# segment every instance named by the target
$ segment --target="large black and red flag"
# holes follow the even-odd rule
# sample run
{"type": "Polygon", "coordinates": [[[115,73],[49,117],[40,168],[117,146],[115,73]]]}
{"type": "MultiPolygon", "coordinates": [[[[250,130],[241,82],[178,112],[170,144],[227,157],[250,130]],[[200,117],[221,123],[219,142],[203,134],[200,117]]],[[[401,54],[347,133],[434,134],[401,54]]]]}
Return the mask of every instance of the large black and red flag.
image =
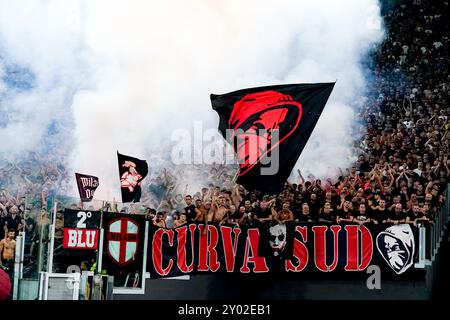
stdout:
{"type": "Polygon", "coordinates": [[[92,200],[95,191],[99,185],[99,181],[98,177],[77,173],[75,173],[78,188],[81,201],[83,202],[87,202],[92,200]]]}
{"type": "Polygon", "coordinates": [[[129,156],[121,154],[117,152],[118,158],[119,171],[121,187],[122,202],[139,202],[141,195],[141,181],[147,176],[148,172],[148,166],[146,161],[142,160],[129,156]]]}
{"type": "Polygon", "coordinates": [[[334,83],[319,83],[317,84],[299,84],[270,86],[245,89],[222,95],[211,94],[212,107],[220,116],[219,129],[223,136],[233,147],[239,162],[239,170],[237,182],[249,190],[256,189],[268,193],[278,193],[287,179],[306,144],[315,126],[334,87],[334,83]]]}

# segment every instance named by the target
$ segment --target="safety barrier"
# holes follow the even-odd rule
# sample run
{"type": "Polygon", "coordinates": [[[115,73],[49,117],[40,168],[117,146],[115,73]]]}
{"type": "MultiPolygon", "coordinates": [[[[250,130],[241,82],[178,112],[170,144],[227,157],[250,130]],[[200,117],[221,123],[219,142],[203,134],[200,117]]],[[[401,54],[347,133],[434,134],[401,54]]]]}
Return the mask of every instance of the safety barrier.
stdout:
{"type": "Polygon", "coordinates": [[[433,222],[428,225],[423,225],[419,226],[418,257],[417,261],[414,267],[422,269],[433,264],[436,258],[436,256],[440,247],[441,241],[450,219],[450,184],[445,191],[445,201],[442,207],[437,210],[433,222]]]}

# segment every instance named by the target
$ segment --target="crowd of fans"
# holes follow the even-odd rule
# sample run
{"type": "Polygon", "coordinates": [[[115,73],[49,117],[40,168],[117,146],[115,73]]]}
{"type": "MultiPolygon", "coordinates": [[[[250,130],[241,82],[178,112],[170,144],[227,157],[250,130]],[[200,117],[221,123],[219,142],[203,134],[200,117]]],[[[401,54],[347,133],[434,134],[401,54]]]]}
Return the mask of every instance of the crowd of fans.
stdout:
{"type": "Polygon", "coordinates": [[[163,227],[176,227],[190,221],[200,221],[239,225],[270,221],[283,223],[288,221],[325,223],[390,224],[407,223],[414,225],[421,223],[433,223],[439,208],[444,202],[444,192],[449,181],[450,118],[448,104],[450,96],[448,3],[438,1],[422,2],[415,5],[399,5],[384,15],[388,38],[371,53],[369,66],[372,76],[365,103],[358,116],[365,121],[361,129],[364,138],[357,146],[358,158],[354,165],[341,171],[338,181],[314,179],[310,175],[306,181],[299,171],[300,181],[286,184],[284,190],[278,195],[262,194],[257,191],[248,192],[241,187],[233,184],[233,174],[223,166],[215,166],[211,168],[209,180],[211,184],[191,195],[171,194],[177,179],[165,172],[149,186],[149,193],[160,202],[147,209],[147,214],[154,224],[163,227]]]}
{"type": "MultiPolygon", "coordinates": [[[[363,138],[357,145],[358,155],[356,163],[342,171],[337,181],[316,179],[309,175],[306,180],[299,171],[299,181],[286,182],[283,192],[276,194],[263,194],[257,191],[249,191],[234,183],[236,169],[225,165],[201,166],[190,170],[192,181],[209,181],[209,185],[198,186],[198,192],[190,195],[177,177],[186,174],[181,166],[172,171],[164,170],[144,184],[141,203],[145,205],[145,215],[157,226],[171,228],[193,221],[234,225],[249,225],[270,221],[280,223],[292,222],[315,223],[351,223],[364,224],[433,223],[439,208],[444,202],[444,192],[449,181],[450,116],[448,105],[450,97],[448,3],[440,1],[423,1],[416,5],[400,5],[384,14],[387,36],[384,42],[371,52],[368,68],[372,74],[365,103],[359,114],[364,123],[361,127],[363,138]]],[[[10,234],[26,230],[27,241],[32,242],[44,214],[34,214],[26,208],[24,196],[45,206],[45,195],[41,197],[42,190],[57,190],[64,193],[60,182],[68,179],[66,169],[48,156],[32,154],[25,160],[18,163],[0,162],[0,241],[0,262],[8,260],[4,254],[5,242],[10,234]],[[10,186],[17,187],[14,195],[6,190],[10,186]],[[33,170],[39,162],[41,170],[33,170]]]]}

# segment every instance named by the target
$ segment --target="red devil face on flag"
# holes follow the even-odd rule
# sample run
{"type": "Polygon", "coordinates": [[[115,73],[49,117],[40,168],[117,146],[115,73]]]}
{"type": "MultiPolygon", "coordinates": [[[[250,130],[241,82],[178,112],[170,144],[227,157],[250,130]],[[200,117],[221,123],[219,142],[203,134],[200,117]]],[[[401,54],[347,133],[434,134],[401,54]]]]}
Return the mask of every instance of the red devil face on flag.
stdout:
{"type": "Polygon", "coordinates": [[[317,84],[301,84],[279,85],[244,89],[221,95],[210,94],[212,106],[219,116],[219,124],[218,128],[222,135],[233,148],[240,167],[236,182],[243,185],[247,190],[258,190],[265,193],[277,193],[281,191],[285,182],[289,176],[309,138],[332,91],[335,83],[319,83],[317,84]]]}
{"type": "Polygon", "coordinates": [[[233,129],[234,133],[232,139],[236,141],[235,149],[237,157],[239,161],[240,169],[239,176],[243,176],[267,155],[271,150],[275,148],[292,134],[298,127],[302,114],[302,105],[293,99],[290,95],[281,93],[276,91],[263,91],[245,95],[242,99],[238,100],[235,104],[228,122],[229,128],[233,129]],[[273,134],[275,130],[278,131],[277,141],[275,141],[273,134]]]}
{"type": "Polygon", "coordinates": [[[135,255],[138,249],[139,227],[137,223],[131,219],[122,217],[111,221],[108,226],[107,233],[107,238],[108,242],[107,247],[108,254],[114,262],[121,266],[127,265],[135,259],[135,255]]]}

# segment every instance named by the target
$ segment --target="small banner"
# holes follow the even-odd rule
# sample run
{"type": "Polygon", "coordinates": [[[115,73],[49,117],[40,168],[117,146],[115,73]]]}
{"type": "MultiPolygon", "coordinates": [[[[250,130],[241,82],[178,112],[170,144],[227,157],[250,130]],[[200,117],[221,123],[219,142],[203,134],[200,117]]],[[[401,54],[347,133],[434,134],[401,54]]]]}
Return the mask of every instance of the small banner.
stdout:
{"type": "Polygon", "coordinates": [[[66,209],[64,211],[60,211],[56,213],[55,231],[54,271],[63,273],[68,272],[73,272],[74,268],[83,268],[91,269],[95,264],[97,260],[98,250],[98,246],[100,239],[100,230],[101,211],[78,210],[66,209]]]}
{"type": "Polygon", "coordinates": [[[84,202],[92,201],[94,194],[95,191],[99,185],[99,181],[98,177],[83,174],[77,173],[75,173],[78,189],[81,201],[84,202]]]}
{"type": "Polygon", "coordinates": [[[100,219],[101,213],[98,211],[89,211],[65,209],[64,214],[63,244],[63,248],[68,249],[75,249],[94,250],[98,249],[100,219]]]}

